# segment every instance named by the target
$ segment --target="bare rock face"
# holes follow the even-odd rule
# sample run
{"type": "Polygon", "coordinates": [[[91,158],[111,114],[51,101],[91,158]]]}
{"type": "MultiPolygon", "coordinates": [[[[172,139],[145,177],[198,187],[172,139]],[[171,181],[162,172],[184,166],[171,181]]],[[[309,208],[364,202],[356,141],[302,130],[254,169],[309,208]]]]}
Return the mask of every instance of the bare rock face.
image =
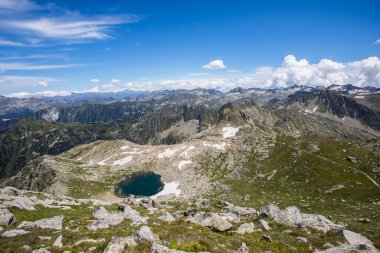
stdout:
{"type": "Polygon", "coordinates": [[[302,227],[304,226],[316,229],[320,231],[327,232],[331,230],[341,230],[343,226],[333,223],[332,221],[321,215],[313,214],[302,214],[297,207],[292,206],[286,208],[282,210],[277,206],[273,204],[267,204],[260,209],[260,216],[269,218],[279,223],[285,224],[291,226],[298,227],[302,227]]]}
{"type": "Polygon", "coordinates": [[[16,222],[16,217],[7,209],[0,209],[0,225],[8,225],[15,224],[16,222]]]}
{"type": "Polygon", "coordinates": [[[62,230],[63,226],[63,220],[64,216],[62,215],[58,215],[60,216],[55,216],[51,218],[42,219],[34,222],[26,221],[21,222],[21,224],[17,227],[20,228],[30,228],[35,227],[43,229],[49,229],[58,230],[62,230]]]}

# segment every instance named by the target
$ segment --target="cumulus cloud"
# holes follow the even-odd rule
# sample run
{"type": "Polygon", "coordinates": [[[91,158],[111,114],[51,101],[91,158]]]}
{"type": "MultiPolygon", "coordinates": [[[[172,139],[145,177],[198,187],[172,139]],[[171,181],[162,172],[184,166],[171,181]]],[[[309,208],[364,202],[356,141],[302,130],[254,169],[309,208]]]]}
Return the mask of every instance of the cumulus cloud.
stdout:
{"type": "Polygon", "coordinates": [[[212,61],[207,64],[202,66],[202,68],[207,69],[223,69],[227,67],[225,66],[223,61],[221,60],[214,60],[212,61]]]}
{"type": "Polygon", "coordinates": [[[371,57],[359,61],[347,62],[343,63],[337,62],[327,59],[321,59],[318,63],[314,64],[309,63],[306,59],[297,60],[296,56],[290,55],[285,57],[281,67],[274,69],[271,76],[266,83],[267,86],[281,87],[285,87],[296,84],[298,85],[319,86],[328,86],[334,84],[340,85],[351,84],[359,86],[380,86],[380,59],[377,57],[371,57]]]}

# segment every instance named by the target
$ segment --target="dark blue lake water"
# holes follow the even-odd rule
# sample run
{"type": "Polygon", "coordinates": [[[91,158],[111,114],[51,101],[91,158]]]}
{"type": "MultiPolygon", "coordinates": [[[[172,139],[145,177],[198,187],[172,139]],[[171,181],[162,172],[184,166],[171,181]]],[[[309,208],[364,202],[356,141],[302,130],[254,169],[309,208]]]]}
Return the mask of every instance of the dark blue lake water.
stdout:
{"type": "Polygon", "coordinates": [[[145,173],[139,173],[133,174],[124,180],[118,183],[115,189],[115,194],[120,197],[126,197],[130,195],[141,196],[150,196],[154,195],[162,190],[164,186],[163,182],[161,180],[161,176],[152,172],[147,172],[145,173]]]}

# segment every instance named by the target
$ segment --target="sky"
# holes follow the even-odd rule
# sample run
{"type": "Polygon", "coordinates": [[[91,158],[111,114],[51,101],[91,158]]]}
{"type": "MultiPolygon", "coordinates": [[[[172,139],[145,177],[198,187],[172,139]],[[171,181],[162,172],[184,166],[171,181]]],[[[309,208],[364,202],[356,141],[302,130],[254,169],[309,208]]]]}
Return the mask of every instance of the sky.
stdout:
{"type": "Polygon", "coordinates": [[[380,86],[380,0],[256,0],[189,0],[185,1],[171,0],[60,0],[0,0],[0,94],[14,97],[65,95],[75,92],[114,92],[122,90],[143,90],[213,88],[225,91],[237,87],[260,87],[264,88],[287,87],[292,85],[327,86],[334,84],[342,85],[350,83],[359,86],[380,86]]]}

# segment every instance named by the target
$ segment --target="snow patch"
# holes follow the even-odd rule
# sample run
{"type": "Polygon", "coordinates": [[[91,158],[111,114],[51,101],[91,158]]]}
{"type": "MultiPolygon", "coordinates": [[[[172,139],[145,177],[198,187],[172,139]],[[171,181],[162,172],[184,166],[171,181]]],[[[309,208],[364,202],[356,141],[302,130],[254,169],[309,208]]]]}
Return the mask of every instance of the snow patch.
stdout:
{"type": "Polygon", "coordinates": [[[178,164],[178,169],[180,170],[185,166],[188,164],[190,164],[193,162],[190,160],[181,160],[178,164]]]}
{"type": "Polygon", "coordinates": [[[177,197],[180,195],[181,191],[179,188],[179,183],[177,182],[173,182],[169,183],[164,183],[164,187],[163,190],[156,194],[150,197],[153,199],[154,199],[160,196],[166,195],[173,194],[177,197]]]}
{"type": "Polygon", "coordinates": [[[225,139],[233,137],[236,135],[240,128],[241,127],[233,127],[227,126],[229,127],[225,127],[222,129],[223,135],[223,139],[225,139]]]}
{"type": "Polygon", "coordinates": [[[315,113],[318,108],[318,106],[317,106],[311,111],[307,109],[304,111],[307,113],[315,113]]]}
{"type": "Polygon", "coordinates": [[[173,157],[178,150],[179,149],[166,149],[165,151],[159,154],[158,154],[157,158],[161,159],[166,157],[167,158],[173,157]]]}
{"type": "Polygon", "coordinates": [[[112,163],[113,166],[124,165],[130,162],[130,160],[131,162],[133,158],[132,156],[129,156],[125,157],[121,159],[117,160],[112,163]]]}
{"type": "Polygon", "coordinates": [[[359,95],[358,96],[354,96],[355,98],[360,99],[365,98],[365,96],[359,95]]]}
{"type": "MultiPolygon", "coordinates": [[[[97,163],[97,165],[103,166],[107,164],[105,163],[114,156],[111,156],[97,163]]],[[[90,163],[92,163],[91,161],[90,163]]]]}

